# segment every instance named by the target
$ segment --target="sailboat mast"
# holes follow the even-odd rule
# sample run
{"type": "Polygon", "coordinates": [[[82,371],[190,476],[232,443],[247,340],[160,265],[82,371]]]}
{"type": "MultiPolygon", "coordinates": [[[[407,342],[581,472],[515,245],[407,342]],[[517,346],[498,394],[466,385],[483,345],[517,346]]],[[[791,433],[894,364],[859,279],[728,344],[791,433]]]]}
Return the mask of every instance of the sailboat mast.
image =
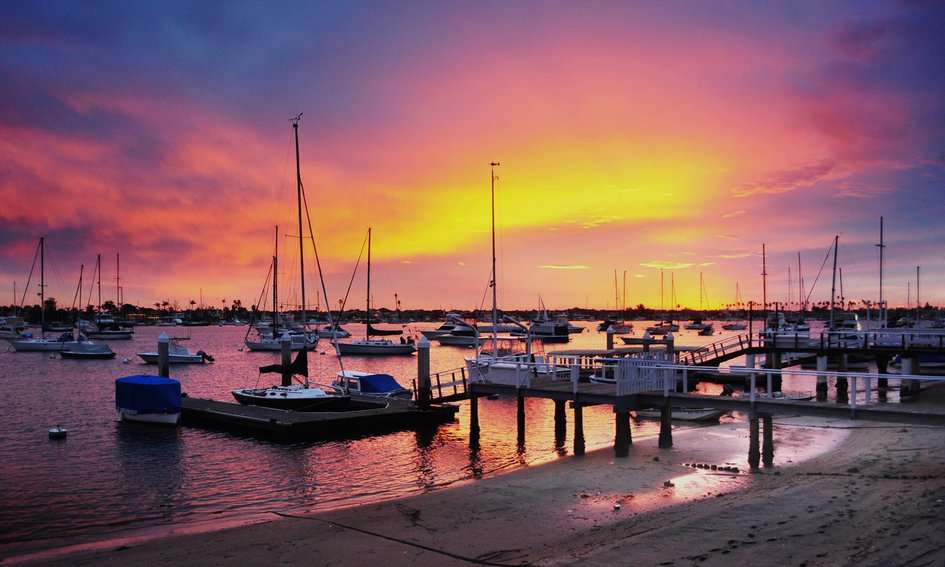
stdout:
{"type": "Polygon", "coordinates": [[[879,244],[877,244],[879,251],[879,314],[878,316],[881,328],[886,326],[885,317],[885,312],[883,288],[884,252],[885,245],[884,242],[884,220],[882,216],[880,218],[880,235],[879,244]]]}
{"type": "Polygon", "coordinates": [[[366,319],[366,326],[365,328],[366,338],[370,339],[370,326],[371,304],[371,251],[372,229],[370,226],[368,232],[368,244],[367,267],[366,319]]]}
{"type": "Polygon", "coordinates": [[[614,287],[615,301],[614,305],[615,311],[619,311],[619,307],[620,300],[619,302],[618,282],[617,269],[614,269],[614,287]]]}
{"type": "Polygon", "coordinates": [[[41,309],[41,336],[44,337],[45,327],[45,289],[44,266],[45,237],[40,237],[40,265],[41,269],[40,274],[41,281],[40,282],[40,295],[41,301],[40,305],[41,309]]]}
{"type": "Polygon", "coordinates": [[[916,325],[917,327],[920,317],[921,310],[920,295],[920,266],[916,266],[916,291],[915,295],[916,301],[916,318],[915,316],[916,325]]]}
{"type": "Polygon", "coordinates": [[[762,248],[763,264],[762,278],[763,276],[763,309],[765,313],[765,317],[767,321],[767,307],[766,284],[767,273],[766,270],[766,246],[763,242],[762,248]]]}
{"type": "Polygon", "coordinates": [[[839,235],[836,235],[835,238],[833,260],[833,269],[832,282],[830,306],[830,316],[829,320],[831,329],[833,329],[835,303],[837,271],[837,263],[838,241],[839,235]]]}
{"type": "Polygon", "coordinates": [[[803,314],[806,310],[806,301],[804,297],[804,286],[801,268],[801,256],[799,251],[797,255],[798,265],[797,264],[798,272],[798,292],[799,308],[803,314]]]}
{"type": "Polygon", "coordinates": [[[664,272],[663,268],[660,268],[660,310],[662,311],[665,309],[664,304],[664,272]]]}
{"type": "Polygon", "coordinates": [[[704,273],[700,272],[699,294],[700,310],[701,311],[703,311],[703,274],[704,273]]]}
{"type": "Polygon", "coordinates": [[[304,269],[304,238],[302,224],[302,189],[300,167],[300,156],[298,130],[299,123],[301,119],[302,113],[299,113],[292,121],[293,130],[294,130],[296,160],[297,184],[297,199],[298,221],[299,243],[299,252],[301,283],[300,289],[301,295],[301,314],[303,327],[307,324],[305,282],[304,269]]]}
{"type": "Polygon", "coordinates": [[[492,350],[493,356],[497,356],[497,338],[496,334],[498,329],[497,298],[497,281],[496,258],[495,212],[495,167],[499,166],[500,162],[490,162],[491,194],[491,241],[492,255],[491,259],[492,271],[492,279],[491,283],[492,289],[492,350]]]}
{"type": "Polygon", "coordinates": [[[96,267],[97,279],[98,301],[98,312],[101,313],[102,304],[101,295],[101,253],[97,254],[96,267]]]}
{"type": "Polygon", "coordinates": [[[272,332],[273,339],[277,339],[278,323],[278,253],[279,231],[278,225],[275,226],[275,253],[272,259],[273,283],[273,300],[272,311],[273,315],[272,332]]]}
{"type": "Polygon", "coordinates": [[[121,301],[120,273],[120,253],[116,252],[116,306],[120,308],[122,302],[121,301]]]}

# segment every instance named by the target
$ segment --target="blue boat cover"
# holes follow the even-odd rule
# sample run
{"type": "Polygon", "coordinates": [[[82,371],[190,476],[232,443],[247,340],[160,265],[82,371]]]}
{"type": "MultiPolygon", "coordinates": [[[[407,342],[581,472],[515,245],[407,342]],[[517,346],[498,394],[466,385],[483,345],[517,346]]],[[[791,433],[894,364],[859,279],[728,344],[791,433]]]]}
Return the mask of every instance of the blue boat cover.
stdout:
{"type": "Polygon", "coordinates": [[[385,393],[403,389],[401,385],[390,375],[386,374],[375,374],[360,377],[361,392],[378,393],[385,393]]]}
{"type": "Polygon", "coordinates": [[[145,375],[135,375],[120,378],[116,380],[116,407],[120,409],[134,410],[140,413],[179,413],[181,408],[181,391],[180,382],[168,378],[145,375]]]}

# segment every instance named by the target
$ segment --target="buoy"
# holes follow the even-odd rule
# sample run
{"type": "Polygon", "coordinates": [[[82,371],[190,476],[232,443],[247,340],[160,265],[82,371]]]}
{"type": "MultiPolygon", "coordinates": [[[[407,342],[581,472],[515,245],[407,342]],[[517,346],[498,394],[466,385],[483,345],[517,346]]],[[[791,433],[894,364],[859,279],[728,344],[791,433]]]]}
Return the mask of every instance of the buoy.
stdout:
{"type": "Polygon", "coordinates": [[[50,358],[51,360],[56,358],[56,355],[52,354],[50,354],[49,356],[49,360],[50,358]]]}
{"type": "Polygon", "coordinates": [[[131,361],[130,360],[128,357],[123,357],[122,362],[122,363],[127,364],[131,361]]]}
{"type": "Polygon", "coordinates": [[[54,440],[65,439],[67,435],[67,429],[59,425],[56,426],[48,429],[48,438],[54,440]]]}
{"type": "Polygon", "coordinates": [[[239,352],[243,352],[244,348],[243,347],[239,347],[238,350],[239,352]]]}

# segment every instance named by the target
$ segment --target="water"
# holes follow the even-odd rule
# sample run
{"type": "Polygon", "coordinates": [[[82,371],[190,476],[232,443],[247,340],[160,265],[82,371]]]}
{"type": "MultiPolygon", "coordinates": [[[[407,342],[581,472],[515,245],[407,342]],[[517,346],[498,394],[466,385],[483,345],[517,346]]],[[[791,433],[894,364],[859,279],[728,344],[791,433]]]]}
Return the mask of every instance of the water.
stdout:
{"type": "MultiPolygon", "coordinates": [[[[258,367],[278,360],[278,353],[239,352],[246,327],[138,327],[134,340],[110,342],[118,357],[110,361],[63,360],[46,353],[0,352],[0,372],[5,400],[0,425],[0,556],[16,555],[52,547],[127,536],[165,526],[221,525],[258,518],[267,511],[302,512],[335,508],[400,497],[555,459],[570,453],[570,430],[564,447],[555,447],[552,401],[527,400],[526,444],[518,447],[514,399],[480,402],[481,448],[472,453],[468,444],[468,405],[461,403],[456,422],[417,432],[406,431],[339,441],[283,443],[189,427],[166,429],[116,422],[114,411],[114,378],[131,374],[157,372],[155,367],[141,364],[135,352],[155,350],[158,334],[189,335],[188,348],[206,351],[216,358],[215,364],[173,366],[171,372],[189,395],[231,401],[230,389],[273,383],[277,375],[258,376],[258,367]],[[46,428],[59,423],[70,429],[67,441],[48,441],[46,428]]],[[[408,387],[416,372],[416,356],[376,358],[346,357],[346,368],[390,372],[408,387]]],[[[612,445],[614,424],[611,407],[587,407],[584,415],[587,450],[612,445]]],[[[459,367],[471,350],[433,346],[430,363],[434,371],[459,367]]],[[[570,345],[549,345],[547,350],[571,348],[604,348],[605,334],[595,332],[596,324],[586,323],[587,332],[574,336],[570,345]]],[[[327,383],[338,369],[335,356],[315,354],[309,357],[313,377],[327,383]]],[[[684,331],[676,336],[678,344],[700,344],[720,339],[684,331]]],[[[634,438],[656,435],[658,426],[646,422],[634,425],[634,438]]],[[[356,336],[364,330],[361,325],[345,325],[356,336]]],[[[637,336],[648,323],[636,322],[637,336]]],[[[433,324],[418,324],[414,328],[434,328],[433,324]]]]}

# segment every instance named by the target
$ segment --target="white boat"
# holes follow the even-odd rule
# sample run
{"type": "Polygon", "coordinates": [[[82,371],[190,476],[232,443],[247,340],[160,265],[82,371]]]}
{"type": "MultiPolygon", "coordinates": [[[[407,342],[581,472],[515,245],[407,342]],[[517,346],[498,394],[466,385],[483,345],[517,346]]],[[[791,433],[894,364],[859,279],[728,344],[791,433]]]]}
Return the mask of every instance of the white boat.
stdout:
{"type": "Polygon", "coordinates": [[[97,343],[87,340],[66,343],[59,355],[64,359],[77,359],[81,360],[104,359],[112,359],[117,355],[107,344],[97,343]]]}
{"type": "Polygon", "coordinates": [[[712,326],[706,323],[701,319],[697,318],[692,320],[683,327],[687,330],[692,330],[699,331],[703,330],[707,326],[712,326]]]}
{"type": "MultiPolygon", "coordinates": [[[[274,351],[281,352],[281,338],[274,338],[270,336],[259,335],[254,340],[250,340],[248,337],[244,339],[244,343],[250,351],[274,351]]],[[[290,334],[291,351],[308,350],[313,350],[317,347],[318,339],[317,335],[310,334],[306,335],[302,334],[290,334]]]]}
{"type": "MultiPolygon", "coordinates": [[[[435,340],[442,336],[451,334],[456,330],[468,331],[474,334],[475,330],[472,326],[461,320],[457,314],[451,313],[447,315],[447,320],[441,325],[435,329],[421,331],[422,335],[429,340],[435,340]]],[[[481,327],[479,332],[485,332],[481,327]]]]}
{"type": "Polygon", "coordinates": [[[36,338],[28,336],[28,333],[23,335],[18,339],[7,339],[16,352],[31,352],[35,351],[54,352],[60,352],[68,345],[74,344],[76,340],[71,333],[65,333],[56,338],[52,338],[40,337],[36,338]]]}
{"type": "Polygon", "coordinates": [[[329,327],[322,328],[317,331],[318,338],[347,338],[351,336],[350,332],[339,326],[333,328],[329,327]]]}
{"type": "Polygon", "coordinates": [[[747,324],[740,322],[730,322],[722,325],[722,330],[733,331],[739,331],[747,329],[747,324]]]}
{"type": "MultiPolygon", "coordinates": [[[[198,364],[206,362],[211,362],[215,359],[202,350],[194,353],[187,348],[175,341],[171,341],[169,345],[168,360],[169,364],[198,364]]],[[[140,352],[136,355],[149,364],[157,364],[159,360],[159,352],[140,352]]]]}
{"type": "MultiPolygon", "coordinates": [[[[673,406],[671,409],[671,419],[679,421],[704,422],[718,422],[719,418],[727,412],[713,408],[686,408],[673,406]]],[[[657,408],[647,408],[638,410],[635,412],[638,419],[661,419],[661,410],[657,408]]]]}
{"type": "Polygon", "coordinates": [[[338,371],[332,386],[337,392],[370,397],[412,399],[412,390],[402,387],[390,374],[371,373],[352,370],[338,371]]]}
{"type": "Polygon", "coordinates": [[[410,355],[416,350],[412,340],[401,337],[398,344],[389,339],[372,339],[371,335],[399,335],[403,331],[388,331],[374,329],[371,325],[371,295],[370,291],[371,277],[372,228],[369,228],[367,238],[367,252],[366,305],[365,338],[348,342],[335,342],[336,349],[339,355],[410,355]]]}
{"type": "Polygon", "coordinates": [[[413,353],[416,349],[412,342],[406,342],[396,343],[388,339],[373,339],[368,338],[356,340],[351,342],[336,342],[336,348],[339,354],[344,355],[408,355],[413,353]]]}
{"type": "MultiPolygon", "coordinates": [[[[281,364],[262,367],[259,372],[276,372],[282,375],[282,384],[264,388],[247,388],[232,390],[232,394],[239,403],[287,410],[308,411],[330,411],[347,409],[351,397],[327,392],[321,388],[309,385],[308,377],[307,349],[319,340],[316,334],[303,332],[291,337],[285,334],[277,340],[275,336],[279,323],[277,284],[278,268],[278,249],[279,235],[276,227],[276,253],[273,257],[271,270],[273,293],[272,318],[272,334],[268,337],[261,336],[258,341],[249,341],[247,332],[246,343],[252,350],[254,346],[261,350],[276,350],[271,347],[278,343],[280,351],[283,342],[289,342],[294,350],[299,350],[294,361],[285,366],[281,364]],[[293,384],[292,380],[295,375],[305,376],[304,384],[293,384]]],[[[314,247],[315,239],[310,223],[308,236],[303,229],[302,214],[303,192],[298,140],[298,128],[301,118],[300,114],[291,121],[295,137],[297,183],[298,227],[301,293],[301,321],[306,322],[305,274],[303,256],[303,245],[309,237],[314,247]]]]}
{"type": "Polygon", "coordinates": [[[471,348],[479,345],[488,339],[481,335],[477,337],[476,335],[457,335],[449,334],[438,337],[436,340],[441,346],[454,346],[471,348]]]}

